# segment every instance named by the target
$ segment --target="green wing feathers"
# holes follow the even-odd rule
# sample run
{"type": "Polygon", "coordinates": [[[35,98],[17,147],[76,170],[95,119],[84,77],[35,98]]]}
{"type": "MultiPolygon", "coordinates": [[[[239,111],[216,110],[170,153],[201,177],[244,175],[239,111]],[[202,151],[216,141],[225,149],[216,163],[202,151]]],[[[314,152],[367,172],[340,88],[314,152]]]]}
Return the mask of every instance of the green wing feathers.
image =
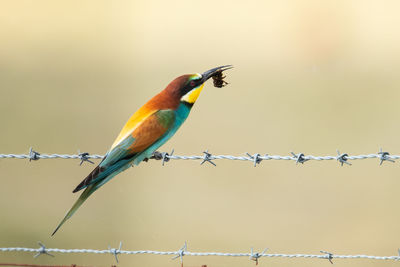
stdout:
{"type": "Polygon", "coordinates": [[[131,147],[135,140],[132,136],[128,136],[118,145],[113,149],[107,153],[105,157],[99,165],[73,190],[73,193],[77,192],[98,181],[105,179],[109,176],[124,164],[126,163],[126,161],[138,154],[130,151],[130,147],[131,147]]]}
{"type": "Polygon", "coordinates": [[[149,153],[153,153],[153,145],[163,137],[168,131],[174,123],[175,119],[175,112],[172,110],[159,110],[147,118],[115,147],[107,153],[105,157],[95,169],[73,190],[74,193],[79,191],[85,189],[52,234],[53,236],[58,230],[76,211],[84,202],[88,197],[100,187],[111,179],[116,175],[130,167],[132,163],[136,158],[141,161],[143,157],[147,157],[149,153]]]}

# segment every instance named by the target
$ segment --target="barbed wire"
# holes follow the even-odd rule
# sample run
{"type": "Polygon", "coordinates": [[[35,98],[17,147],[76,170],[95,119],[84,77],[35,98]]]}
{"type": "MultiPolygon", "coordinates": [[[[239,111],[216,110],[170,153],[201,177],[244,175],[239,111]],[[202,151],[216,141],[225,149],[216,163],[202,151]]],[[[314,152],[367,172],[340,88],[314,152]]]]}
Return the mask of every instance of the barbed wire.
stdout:
{"type": "MultiPolygon", "coordinates": [[[[121,249],[123,243],[116,249],[110,247],[106,250],[82,249],[69,249],[47,248],[43,244],[39,242],[39,248],[30,248],[18,247],[0,248],[0,252],[33,252],[35,257],[45,254],[55,256],[50,253],[81,253],[110,254],[114,255],[117,262],[119,254],[137,255],[142,254],[165,255],[174,255],[173,259],[179,258],[183,264],[183,256],[215,256],[238,257],[248,257],[258,264],[259,258],[264,257],[293,258],[308,258],[327,259],[332,263],[332,259],[362,259],[385,260],[400,261],[400,250],[398,250],[398,256],[392,256],[354,255],[341,255],[323,251],[319,251],[323,254],[296,254],[266,253],[267,249],[260,253],[254,252],[252,247],[249,253],[201,252],[193,252],[187,251],[187,246],[186,241],[183,247],[176,251],[160,251],[146,250],[130,251],[121,249]]],[[[215,166],[214,160],[228,160],[251,161],[255,167],[264,160],[283,160],[294,161],[302,164],[307,161],[312,160],[320,161],[327,160],[337,160],[343,167],[343,164],[351,165],[350,160],[372,159],[376,158],[380,160],[380,165],[385,161],[395,162],[396,159],[400,159],[400,155],[390,155],[389,152],[383,152],[381,148],[378,153],[374,154],[354,155],[350,155],[337,151],[337,156],[320,156],[306,155],[302,153],[297,153],[291,152],[292,156],[269,155],[265,153],[264,157],[257,153],[252,155],[248,153],[244,156],[220,155],[213,155],[206,150],[202,155],[195,155],[187,156],[174,154],[174,150],[169,153],[156,151],[150,159],[162,160],[162,165],[171,160],[201,160],[200,164],[207,162],[215,166]]],[[[66,159],[79,159],[81,164],[86,161],[92,163],[91,159],[103,159],[103,155],[85,153],[71,154],[42,154],[30,148],[29,154],[0,154],[0,158],[30,159],[28,161],[43,159],[53,159],[57,158],[66,159]]]]}
{"type": "Polygon", "coordinates": [[[182,265],[184,256],[211,256],[234,257],[247,257],[251,260],[255,261],[256,265],[261,257],[282,258],[305,258],[326,259],[333,263],[333,259],[359,259],[382,260],[387,260],[400,261],[400,248],[398,251],[398,255],[392,256],[378,256],[358,254],[359,255],[340,255],[325,251],[320,251],[321,254],[293,254],[271,253],[266,253],[267,249],[265,249],[261,252],[254,252],[252,247],[249,252],[239,253],[213,252],[191,252],[187,250],[187,242],[178,250],[174,251],[164,251],[142,250],[132,251],[126,250],[122,250],[122,242],[120,242],[119,248],[113,248],[109,247],[105,250],[83,249],[69,249],[47,248],[40,242],[38,242],[40,247],[38,248],[13,247],[5,248],[0,248],[0,252],[31,252],[35,253],[34,258],[44,254],[54,257],[53,253],[74,253],[97,254],[113,254],[118,264],[118,255],[122,254],[133,255],[145,254],[174,256],[172,259],[180,258],[182,265]]]}
{"type": "MultiPolygon", "coordinates": [[[[379,159],[380,165],[385,161],[388,161],[394,163],[396,159],[400,159],[400,155],[392,155],[388,152],[384,152],[381,148],[380,151],[372,154],[350,155],[346,153],[341,153],[337,149],[337,155],[331,156],[320,156],[306,155],[303,153],[297,153],[291,152],[291,156],[270,155],[266,154],[262,155],[258,153],[253,154],[247,153],[243,156],[223,155],[213,155],[207,150],[203,151],[203,155],[191,155],[187,156],[174,154],[174,149],[171,153],[155,151],[151,158],[145,160],[153,159],[162,161],[162,165],[171,160],[201,160],[201,165],[207,162],[215,166],[214,160],[224,160],[247,161],[252,162],[254,166],[256,166],[265,160],[282,160],[293,161],[297,164],[299,163],[303,164],[308,161],[313,160],[317,161],[332,160],[336,160],[343,166],[342,164],[353,165],[348,161],[370,159],[379,159]]],[[[84,162],[94,163],[89,159],[100,159],[104,158],[104,155],[94,154],[90,154],[86,152],[82,153],[78,151],[78,154],[42,154],[30,148],[29,153],[27,154],[0,154],[0,158],[29,159],[29,161],[43,159],[53,159],[57,158],[64,159],[80,159],[80,166],[84,162]]]]}

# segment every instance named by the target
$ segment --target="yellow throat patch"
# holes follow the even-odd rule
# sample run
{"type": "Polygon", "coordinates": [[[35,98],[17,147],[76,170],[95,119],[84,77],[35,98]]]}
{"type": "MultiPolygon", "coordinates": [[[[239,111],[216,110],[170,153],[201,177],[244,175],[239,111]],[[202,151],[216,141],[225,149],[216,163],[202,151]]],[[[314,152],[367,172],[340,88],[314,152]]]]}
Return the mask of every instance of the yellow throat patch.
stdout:
{"type": "Polygon", "coordinates": [[[204,86],[204,84],[203,84],[198,87],[193,89],[184,95],[181,99],[181,101],[183,101],[187,102],[193,105],[198,98],[204,86]]]}

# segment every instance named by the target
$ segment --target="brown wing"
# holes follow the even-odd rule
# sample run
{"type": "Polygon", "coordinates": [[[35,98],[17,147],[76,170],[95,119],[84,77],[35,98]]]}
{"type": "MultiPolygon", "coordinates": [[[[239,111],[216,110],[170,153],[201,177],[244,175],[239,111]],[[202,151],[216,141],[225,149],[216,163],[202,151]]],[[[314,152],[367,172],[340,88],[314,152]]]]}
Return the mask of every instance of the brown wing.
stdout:
{"type": "Polygon", "coordinates": [[[164,135],[168,128],[160,122],[160,118],[156,113],[144,121],[138,128],[133,131],[132,136],[135,140],[131,147],[131,152],[135,153],[143,151],[150,146],[156,141],[163,135],[164,135]]]}
{"type": "Polygon", "coordinates": [[[74,193],[96,182],[107,178],[108,177],[121,171],[131,159],[141,152],[145,150],[153,144],[161,137],[165,134],[175,120],[175,113],[171,110],[160,110],[147,118],[129,135],[116,146],[108,152],[106,156],[98,166],[73,190],[74,193]]]}

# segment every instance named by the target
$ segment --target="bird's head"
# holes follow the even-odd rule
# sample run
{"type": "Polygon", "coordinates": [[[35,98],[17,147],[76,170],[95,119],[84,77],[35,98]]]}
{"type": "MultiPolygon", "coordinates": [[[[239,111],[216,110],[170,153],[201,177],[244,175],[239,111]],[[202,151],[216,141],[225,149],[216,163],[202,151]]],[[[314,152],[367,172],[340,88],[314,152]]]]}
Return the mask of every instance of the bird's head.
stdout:
{"type": "Polygon", "coordinates": [[[233,68],[234,67],[230,65],[225,65],[227,66],[222,66],[211,69],[201,74],[200,73],[184,75],[181,76],[172,81],[168,87],[175,92],[175,95],[180,98],[180,101],[190,105],[194,104],[198,98],[204,86],[204,83],[219,72],[233,68]]]}

